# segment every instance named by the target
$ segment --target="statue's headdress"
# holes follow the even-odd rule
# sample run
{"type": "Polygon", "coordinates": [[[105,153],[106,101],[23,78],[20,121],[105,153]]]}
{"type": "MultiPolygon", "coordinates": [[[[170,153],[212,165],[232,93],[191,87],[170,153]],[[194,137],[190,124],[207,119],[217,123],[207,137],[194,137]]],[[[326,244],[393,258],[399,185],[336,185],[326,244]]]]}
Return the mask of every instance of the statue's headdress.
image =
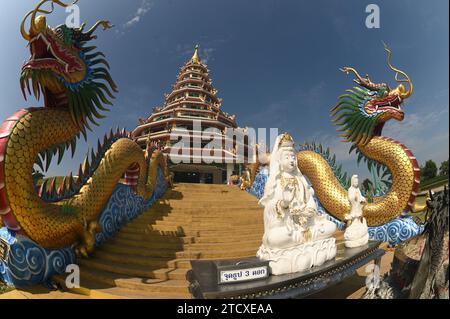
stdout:
{"type": "Polygon", "coordinates": [[[285,147],[294,147],[294,141],[292,137],[289,133],[285,132],[286,133],[283,133],[280,139],[278,144],[278,148],[285,147]]]}

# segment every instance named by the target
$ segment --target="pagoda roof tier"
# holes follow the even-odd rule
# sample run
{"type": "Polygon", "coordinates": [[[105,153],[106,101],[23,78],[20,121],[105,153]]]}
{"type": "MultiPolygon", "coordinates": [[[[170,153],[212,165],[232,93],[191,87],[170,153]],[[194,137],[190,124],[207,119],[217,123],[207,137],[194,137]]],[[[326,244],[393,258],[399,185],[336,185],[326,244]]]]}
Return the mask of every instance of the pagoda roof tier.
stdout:
{"type": "MultiPolygon", "coordinates": [[[[162,124],[167,124],[174,123],[172,124],[181,123],[193,124],[193,120],[198,120],[200,119],[186,118],[181,117],[179,118],[170,118],[155,122],[152,122],[140,125],[135,128],[132,133],[132,136],[136,137],[142,135],[144,131],[151,128],[160,126],[162,124]]],[[[209,126],[216,127],[220,129],[223,129],[230,126],[223,123],[223,122],[216,120],[201,119],[202,126],[209,126]]]]}
{"type": "Polygon", "coordinates": [[[185,124],[191,124],[195,123],[192,121],[201,121],[201,125],[204,126],[207,124],[212,124],[217,125],[223,128],[230,127],[234,127],[230,125],[228,125],[222,121],[220,121],[216,119],[200,118],[189,117],[183,116],[185,117],[170,117],[156,121],[150,122],[137,126],[136,129],[142,129],[140,128],[147,129],[164,125],[168,123],[178,124],[176,123],[185,124]]]}
{"type": "Polygon", "coordinates": [[[170,94],[167,95],[166,100],[167,102],[171,101],[171,98],[181,93],[186,93],[193,92],[202,93],[206,95],[211,98],[214,102],[218,102],[219,101],[216,95],[217,91],[217,90],[211,92],[200,87],[184,87],[177,89],[173,90],[170,94]]]}
{"type": "Polygon", "coordinates": [[[187,83],[200,83],[209,87],[212,87],[212,82],[210,82],[195,78],[188,78],[190,79],[185,79],[178,81],[176,81],[178,82],[171,87],[174,89],[175,89],[177,85],[181,85],[187,83]]]}
{"type": "MultiPolygon", "coordinates": [[[[194,159],[198,159],[202,162],[207,162],[204,160],[214,160],[221,163],[230,161],[236,164],[239,159],[239,157],[233,153],[225,150],[210,150],[208,155],[207,150],[201,149],[195,149],[191,148],[189,154],[183,154],[181,148],[176,154],[172,153],[172,147],[168,147],[163,150],[163,153],[169,155],[170,153],[170,157],[171,161],[178,160],[188,159],[192,163],[194,159]],[[221,154],[214,154],[219,152],[221,154]]],[[[248,158],[244,156],[240,157],[247,163],[248,158]]]]}
{"type": "MultiPolygon", "coordinates": [[[[177,134],[177,136],[183,138],[183,137],[196,138],[200,139],[203,141],[207,141],[201,132],[194,133],[190,134],[190,133],[186,134],[183,132],[179,132],[167,130],[163,130],[157,132],[141,136],[136,140],[138,144],[145,144],[149,137],[153,140],[157,139],[163,141],[170,140],[171,134],[177,134]]],[[[232,142],[233,145],[238,145],[245,148],[248,148],[248,145],[237,140],[231,139],[225,134],[214,134],[218,137],[221,138],[223,142],[232,142]]]]}
{"type": "Polygon", "coordinates": [[[219,99],[219,103],[210,103],[202,100],[198,98],[188,97],[183,97],[165,105],[163,108],[164,109],[168,109],[179,104],[187,103],[198,104],[205,106],[212,106],[210,107],[215,108],[219,109],[221,105],[221,99],[219,99]]]}
{"type": "MultiPolygon", "coordinates": [[[[236,127],[236,124],[234,120],[228,117],[224,114],[218,110],[200,109],[196,109],[181,107],[177,107],[169,109],[153,114],[147,119],[147,123],[159,121],[159,117],[173,114],[170,118],[174,119],[179,118],[185,118],[185,116],[178,114],[184,112],[189,112],[201,114],[207,114],[212,116],[204,119],[215,119],[224,121],[232,127],[236,127]]],[[[204,117],[198,117],[198,119],[202,119],[204,117]]]]}

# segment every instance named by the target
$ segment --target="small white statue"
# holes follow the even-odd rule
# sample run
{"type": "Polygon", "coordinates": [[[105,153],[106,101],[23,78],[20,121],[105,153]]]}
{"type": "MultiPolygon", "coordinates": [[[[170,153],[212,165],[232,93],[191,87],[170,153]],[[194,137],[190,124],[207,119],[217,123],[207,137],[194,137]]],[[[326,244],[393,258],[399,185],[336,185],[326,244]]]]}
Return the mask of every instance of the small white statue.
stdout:
{"type": "Polygon", "coordinates": [[[285,133],[277,137],[270,159],[269,174],[264,193],[260,203],[264,208],[264,231],[263,242],[256,255],[261,259],[270,261],[271,273],[276,275],[301,271],[322,264],[326,261],[334,258],[336,254],[335,238],[332,237],[336,230],[335,224],[318,215],[316,204],[313,197],[314,192],[298,168],[293,139],[289,134],[285,133]]]}
{"type": "Polygon", "coordinates": [[[367,224],[366,220],[363,216],[363,208],[366,203],[366,199],[363,197],[359,188],[359,181],[357,175],[353,175],[351,179],[351,185],[348,191],[348,199],[350,203],[351,207],[351,212],[344,217],[347,222],[347,226],[346,230],[344,234],[345,246],[351,248],[362,246],[368,243],[369,236],[367,224]]]}

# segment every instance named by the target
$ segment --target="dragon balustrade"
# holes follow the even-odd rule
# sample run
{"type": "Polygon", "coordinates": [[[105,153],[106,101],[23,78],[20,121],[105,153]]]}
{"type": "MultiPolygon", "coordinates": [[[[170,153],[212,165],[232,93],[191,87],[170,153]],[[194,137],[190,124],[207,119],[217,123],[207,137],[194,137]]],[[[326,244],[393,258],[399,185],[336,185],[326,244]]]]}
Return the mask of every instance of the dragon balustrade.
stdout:
{"type": "Polygon", "coordinates": [[[34,95],[37,100],[43,99],[45,106],[20,109],[5,121],[0,129],[0,213],[2,230],[0,234],[4,255],[0,263],[0,278],[12,284],[34,283],[48,280],[53,274],[63,272],[65,265],[74,261],[76,256],[87,257],[96,247],[128,220],[135,217],[160,197],[171,183],[171,176],[162,153],[149,144],[145,152],[129,136],[125,130],[112,131],[97,143],[97,152],[91,151],[80,166],[78,176],[66,176],[58,188],[54,179],[37,186],[33,176],[35,164],[46,171],[54,158],[60,163],[66,151],[70,149],[73,157],[79,139],[86,134],[92,124],[97,125],[96,119],[101,119],[118,89],[110,74],[109,65],[104,54],[90,43],[96,38],[95,33],[99,26],[106,30],[113,26],[107,21],[99,21],[90,30],[85,30],[85,23],[79,29],[61,25],[53,28],[47,25],[46,15],[52,13],[55,6],[68,7],[66,3],[59,0],[41,0],[35,9],[28,13],[21,24],[21,34],[28,44],[31,56],[21,69],[20,84],[24,97],[34,95]],[[43,9],[44,4],[50,4],[50,9],[43,9]],[[127,186],[119,183],[123,177],[127,186]],[[26,27],[28,18],[30,26],[26,27]]]}
{"type": "MultiPolygon", "coordinates": [[[[425,207],[417,207],[415,200],[420,184],[420,168],[413,152],[400,142],[382,135],[384,125],[392,119],[403,121],[405,114],[402,105],[413,93],[413,85],[408,75],[391,64],[391,50],[385,45],[388,66],[394,73],[398,84],[394,89],[385,83],[374,83],[368,75],[363,78],[355,68],[345,67],[341,69],[344,73],[356,75],[354,81],[357,85],[340,96],[337,104],[331,109],[331,114],[340,136],[344,138],[343,142],[351,143],[350,152],[355,151],[358,157],[358,163],[362,160],[366,161],[370,171],[377,177],[384,177],[383,182],[391,188],[386,191],[379,187],[372,201],[364,206],[364,215],[370,227],[369,232],[372,238],[396,244],[422,232],[424,227],[415,223],[412,218],[404,216],[409,212],[423,210],[425,207]]],[[[322,212],[342,229],[344,217],[351,209],[346,190],[349,186],[349,177],[336,162],[336,157],[331,155],[329,149],[325,150],[320,144],[303,144],[298,155],[298,165],[303,174],[308,178],[316,194],[322,212]]],[[[250,168],[250,177],[245,180],[245,188],[258,197],[262,195],[266,178],[267,171],[260,171],[261,163],[257,160],[250,168]]]]}

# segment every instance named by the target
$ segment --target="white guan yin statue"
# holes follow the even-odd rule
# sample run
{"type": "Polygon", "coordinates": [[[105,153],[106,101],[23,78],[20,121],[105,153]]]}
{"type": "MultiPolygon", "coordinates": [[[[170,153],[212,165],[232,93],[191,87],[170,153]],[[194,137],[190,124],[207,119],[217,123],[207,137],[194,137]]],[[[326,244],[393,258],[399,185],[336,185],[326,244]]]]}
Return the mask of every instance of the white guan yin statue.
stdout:
{"type": "Polygon", "coordinates": [[[289,134],[285,133],[277,137],[270,159],[269,174],[264,193],[259,203],[264,207],[264,229],[263,242],[257,253],[258,257],[263,260],[269,260],[272,275],[277,275],[302,271],[322,264],[336,256],[336,245],[333,236],[336,230],[335,224],[318,215],[316,203],[313,196],[314,192],[298,168],[293,138],[289,134]]]}
{"type": "Polygon", "coordinates": [[[367,224],[366,220],[363,216],[363,207],[367,200],[363,197],[359,188],[359,181],[357,175],[353,175],[351,179],[351,185],[348,191],[348,199],[351,206],[351,210],[349,214],[345,216],[347,223],[347,227],[344,234],[345,246],[348,248],[352,248],[362,246],[368,243],[369,237],[367,224]]]}

